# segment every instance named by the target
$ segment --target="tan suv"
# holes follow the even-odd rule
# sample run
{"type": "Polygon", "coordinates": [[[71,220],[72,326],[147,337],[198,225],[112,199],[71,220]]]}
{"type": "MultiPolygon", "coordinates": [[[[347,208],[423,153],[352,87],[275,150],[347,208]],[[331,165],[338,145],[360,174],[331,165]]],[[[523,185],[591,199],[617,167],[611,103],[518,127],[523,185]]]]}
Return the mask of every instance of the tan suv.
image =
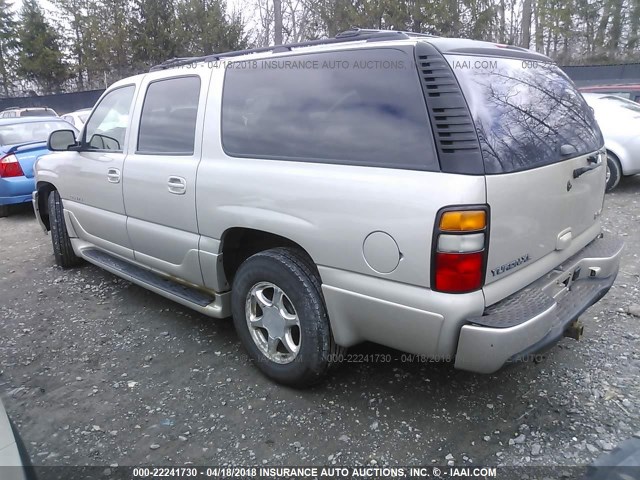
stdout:
{"type": "Polygon", "coordinates": [[[35,209],[44,228],[51,231],[56,262],[67,268],[83,259],[211,317],[233,316],[238,335],[259,369],[279,382],[303,387],[320,379],[331,364],[342,360],[344,349],[366,340],[414,354],[455,363],[455,367],[487,374],[554,343],[568,330],[578,333],[577,317],[607,292],[616,277],[622,243],[603,235],[600,224],[605,184],[604,141],[591,111],[570,80],[548,58],[517,47],[399,32],[354,30],[331,39],[167,62],[146,73],[112,84],[94,108],[79,139],[69,131],[53,132],[48,147],[59,152],[41,157],[36,164],[35,209]]]}

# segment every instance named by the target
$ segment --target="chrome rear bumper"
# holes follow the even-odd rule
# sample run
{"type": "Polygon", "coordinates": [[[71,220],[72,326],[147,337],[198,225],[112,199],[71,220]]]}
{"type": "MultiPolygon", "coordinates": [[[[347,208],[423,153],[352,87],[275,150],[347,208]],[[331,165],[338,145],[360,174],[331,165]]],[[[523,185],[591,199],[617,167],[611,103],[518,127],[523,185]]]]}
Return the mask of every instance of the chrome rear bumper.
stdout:
{"type": "Polygon", "coordinates": [[[468,319],[468,324],[461,328],[454,367],[480,373],[493,373],[510,361],[515,361],[542,350],[558,341],[567,327],[588,308],[602,298],[612,286],[617,275],[623,242],[616,238],[598,237],[578,253],[546,275],[522,290],[485,310],[482,316],[468,319]]]}

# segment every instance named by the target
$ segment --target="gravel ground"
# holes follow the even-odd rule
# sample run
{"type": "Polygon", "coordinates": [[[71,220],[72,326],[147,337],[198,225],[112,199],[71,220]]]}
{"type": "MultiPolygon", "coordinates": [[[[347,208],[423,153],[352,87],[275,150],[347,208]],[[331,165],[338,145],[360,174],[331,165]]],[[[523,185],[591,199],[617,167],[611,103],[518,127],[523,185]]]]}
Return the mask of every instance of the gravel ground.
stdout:
{"type": "Polygon", "coordinates": [[[308,391],[297,391],[272,384],[249,363],[228,320],[211,320],[90,265],[66,271],[55,266],[49,237],[43,236],[28,207],[0,221],[0,392],[6,408],[16,422],[35,465],[238,464],[267,465],[416,465],[584,465],[640,430],[640,228],[640,177],[625,180],[615,193],[606,196],[605,229],[625,236],[626,248],[619,278],[607,297],[584,314],[585,336],[580,342],[565,338],[541,363],[518,364],[488,377],[461,372],[445,364],[400,362],[400,353],[373,345],[361,346],[351,352],[391,355],[397,359],[387,363],[352,363],[337,370],[324,384],[308,391]]]}

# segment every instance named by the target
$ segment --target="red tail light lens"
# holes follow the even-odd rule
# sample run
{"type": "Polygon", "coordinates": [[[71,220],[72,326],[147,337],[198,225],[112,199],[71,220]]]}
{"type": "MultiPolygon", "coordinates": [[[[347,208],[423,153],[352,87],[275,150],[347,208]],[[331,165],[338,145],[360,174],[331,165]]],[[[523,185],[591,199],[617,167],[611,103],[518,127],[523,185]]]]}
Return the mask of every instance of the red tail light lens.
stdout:
{"type": "Polygon", "coordinates": [[[446,207],[440,211],[436,219],[433,241],[432,274],[432,286],[433,290],[445,293],[466,293],[481,289],[484,283],[484,276],[489,230],[489,208],[485,205],[460,206],[446,207]]]}
{"type": "Polygon", "coordinates": [[[474,253],[437,253],[435,260],[435,289],[442,292],[453,293],[463,293],[477,290],[482,287],[482,279],[484,252],[476,252],[474,253]]]}
{"type": "Polygon", "coordinates": [[[16,177],[21,176],[25,176],[16,157],[12,154],[10,154],[1,159],[0,160],[0,178],[16,177]]]}

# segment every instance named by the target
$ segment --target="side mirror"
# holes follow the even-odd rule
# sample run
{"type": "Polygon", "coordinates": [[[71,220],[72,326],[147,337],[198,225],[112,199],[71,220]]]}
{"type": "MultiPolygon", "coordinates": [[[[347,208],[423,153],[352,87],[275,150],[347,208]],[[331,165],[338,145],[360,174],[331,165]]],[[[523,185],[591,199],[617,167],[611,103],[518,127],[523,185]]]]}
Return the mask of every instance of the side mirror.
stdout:
{"type": "Polygon", "coordinates": [[[70,130],[56,130],[51,133],[48,139],[47,148],[51,151],[67,151],[71,147],[77,144],[74,131],[70,130]]]}

